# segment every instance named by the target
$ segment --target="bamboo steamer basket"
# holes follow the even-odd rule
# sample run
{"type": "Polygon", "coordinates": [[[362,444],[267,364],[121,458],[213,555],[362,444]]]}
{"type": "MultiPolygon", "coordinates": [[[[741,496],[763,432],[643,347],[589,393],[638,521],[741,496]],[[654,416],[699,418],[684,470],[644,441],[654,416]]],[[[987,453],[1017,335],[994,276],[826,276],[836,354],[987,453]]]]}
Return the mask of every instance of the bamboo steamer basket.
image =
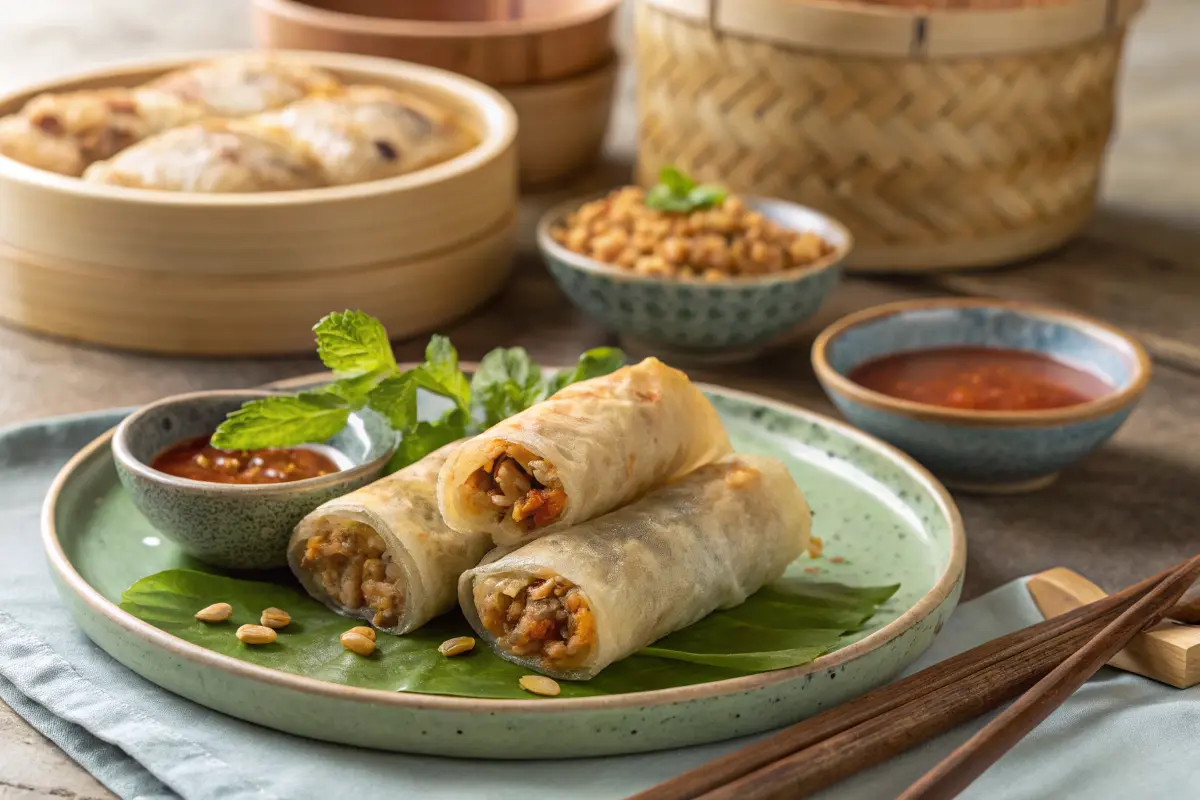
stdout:
{"type": "Polygon", "coordinates": [[[579,76],[550,83],[498,88],[501,93],[513,106],[520,122],[517,137],[520,181],[525,187],[536,187],[558,182],[579,172],[594,163],[600,154],[609,124],[618,71],[617,61],[614,57],[600,68],[579,76]]]}
{"type": "MultiPolygon", "coordinates": [[[[510,104],[491,88],[445,71],[389,60],[328,53],[288,53],[350,81],[400,87],[457,111],[480,143],[459,157],[408,175],[354,185],[295,191],[216,195],[144,190],[95,184],[33,168],[0,156],[0,319],[38,331],[102,345],[165,353],[204,355],[276,354],[310,350],[312,322],[329,311],[356,306],[383,319],[393,335],[402,336],[436,327],[473,309],[509,276],[515,239],[512,223],[517,208],[516,119],[510,104]]],[[[0,114],[11,113],[40,92],[140,84],[166,71],[224,54],[197,55],[106,69],[29,88],[0,99],[0,114]]]]}
{"type": "Polygon", "coordinates": [[[515,212],[490,230],[448,251],[398,263],[336,271],[215,277],[157,272],[134,274],[127,270],[62,260],[0,245],[0,319],[34,331],[116,348],[173,355],[250,356],[311,352],[313,323],[331,311],[354,308],[379,318],[393,338],[402,338],[434,329],[469,313],[501,289],[510,275],[515,249],[515,212]]]}
{"type": "MultiPolygon", "coordinates": [[[[400,262],[450,249],[490,229],[513,212],[517,201],[515,173],[515,116],[510,104],[490,88],[451,73],[390,60],[326,53],[291,53],[351,81],[401,87],[458,111],[481,143],[459,157],[404,176],[348,186],[251,194],[202,194],[145,190],[95,184],[37,169],[0,156],[0,241],[20,251],[76,262],[136,270],[215,275],[323,271],[400,262]]],[[[0,98],[0,114],[12,113],[40,92],[140,84],[164,72],[221,54],[211,54],[112,68],[37,86],[0,98]]]]}
{"type": "Polygon", "coordinates": [[[402,59],[450,70],[497,87],[556,81],[596,69],[610,59],[612,51],[612,24],[621,0],[384,0],[253,0],[255,34],[260,43],[269,48],[317,50],[360,53],[402,59]]]}
{"type": "MultiPolygon", "coordinates": [[[[719,181],[740,192],[781,197],[812,206],[840,219],[852,230],[857,246],[847,266],[861,271],[904,272],[990,267],[1025,258],[1062,244],[1081,230],[1093,211],[1106,147],[1113,127],[1115,88],[1126,30],[1142,0],[1075,0],[986,10],[936,9],[810,0],[639,0],[636,19],[639,105],[638,180],[653,184],[661,166],[672,163],[702,181],[719,181]]],[[[1015,0],[988,0],[993,5],[1015,5],[1015,0]]]]}
{"type": "Polygon", "coordinates": [[[256,43],[265,49],[286,48],[357,53],[401,58],[458,72],[493,86],[513,104],[518,117],[519,181],[528,188],[558,182],[587,168],[598,158],[608,126],[618,68],[612,42],[612,24],[621,0],[450,0],[434,4],[424,0],[253,0],[256,43]]]}

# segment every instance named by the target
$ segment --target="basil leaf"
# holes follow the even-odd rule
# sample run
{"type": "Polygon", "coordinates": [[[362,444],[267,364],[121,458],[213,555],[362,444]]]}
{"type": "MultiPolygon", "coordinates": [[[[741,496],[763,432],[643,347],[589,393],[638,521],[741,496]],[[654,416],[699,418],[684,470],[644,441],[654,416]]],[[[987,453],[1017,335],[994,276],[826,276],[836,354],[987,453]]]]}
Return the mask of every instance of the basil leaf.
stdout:
{"type": "Polygon", "coordinates": [[[609,374],[622,366],[626,363],[626,356],[620,349],[608,347],[592,348],[580,356],[576,366],[572,369],[561,371],[548,381],[548,396],[573,383],[609,374]]]}
{"type": "Polygon", "coordinates": [[[691,206],[686,196],[679,196],[675,194],[666,185],[660,184],[653,187],[647,194],[644,203],[648,208],[666,212],[687,212],[691,210],[691,206]]]}
{"type": "Polygon", "coordinates": [[[396,363],[387,332],[380,321],[360,311],[349,310],[332,313],[321,319],[313,329],[316,336],[318,354],[323,364],[335,372],[355,375],[378,370],[395,372],[396,363]]]}
{"type": "Polygon", "coordinates": [[[277,396],[250,401],[227,416],[212,436],[212,446],[227,450],[244,450],[291,446],[312,442],[324,442],[339,432],[346,424],[351,411],[338,396],[316,392],[306,392],[295,396],[277,396]]]}
{"type": "Polygon", "coordinates": [[[418,411],[417,400],[417,392],[418,384],[415,378],[415,370],[410,370],[402,375],[384,380],[370,392],[367,402],[370,407],[385,417],[394,429],[403,430],[416,424],[418,411]]]}
{"type": "Polygon", "coordinates": [[[427,346],[425,362],[416,369],[416,379],[421,388],[454,400],[457,406],[465,412],[469,412],[471,399],[471,390],[467,377],[460,371],[457,352],[446,336],[434,335],[427,346]]]}
{"type": "Polygon", "coordinates": [[[470,391],[474,399],[477,413],[482,413],[484,428],[489,427],[523,410],[544,397],[540,368],[522,347],[509,348],[496,348],[485,355],[471,382],[470,391]]]}
{"type": "Polygon", "coordinates": [[[707,184],[693,188],[687,195],[687,201],[693,210],[705,209],[723,203],[728,193],[726,189],[717,185],[707,184]]]}
{"type": "Polygon", "coordinates": [[[665,166],[660,170],[659,179],[660,184],[666,186],[671,193],[679,197],[686,197],[695,186],[694,181],[689,177],[673,166],[665,166]]]}
{"type": "MultiPolygon", "coordinates": [[[[518,679],[530,670],[504,661],[483,645],[457,658],[446,658],[437,652],[438,645],[451,637],[474,634],[457,608],[405,636],[377,635],[377,655],[365,659],[343,650],[337,637],[351,624],[294,585],[227,577],[199,571],[175,569],[144,577],[122,594],[122,610],[183,640],[239,660],[342,685],[384,690],[483,698],[530,699],[518,686],[518,679]],[[262,608],[285,608],[294,620],[273,646],[245,647],[232,633],[240,624],[258,623],[262,608]],[[196,610],[216,602],[229,602],[234,611],[226,623],[206,624],[193,619],[196,610]]],[[[561,697],[600,696],[689,685],[803,664],[853,641],[845,635],[858,631],[896,587],[865,588],[828,584],[808,584],[813,588],[781,593],[768,586],[734,609],[719,611],[609,667],[590,681],[561,681],[561,697]]]]}
{"type": "Polygon", "coordinates": [[[390,460],[385,470],[388,475],[418,461],[438,449],[467,435],[468,415],[460,409],[454,408],[447,412],[436,422],[420,422],[403,431],[399,447],[390,460]]]}

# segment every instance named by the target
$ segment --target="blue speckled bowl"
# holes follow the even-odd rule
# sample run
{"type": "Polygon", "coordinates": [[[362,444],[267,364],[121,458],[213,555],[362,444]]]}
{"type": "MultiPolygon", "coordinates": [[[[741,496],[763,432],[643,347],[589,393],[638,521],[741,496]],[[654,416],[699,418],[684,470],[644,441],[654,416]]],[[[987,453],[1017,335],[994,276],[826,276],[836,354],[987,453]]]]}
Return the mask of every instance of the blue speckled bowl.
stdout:
{"type": "Polygon", "coordinates": [[[905,450],[950,485],[960,489],[998,493],[1028,491],[1050,484],[1061,469],[1089,453],[1111,437],[1130,414],[1148,382],[1151,370],[1149,357],[1137,342],[1114,327],[1065,311],[1028,304],[974,299],[936,299],[886,304],[849,315],[823,331],[812,347],[812,362],[821,385],[846,418],[856,426],[905,450]],[[956,345],[989,346],[1038,352],[1102,376],[1115,390],[1094,401],[1061,409],[1015,412],[958,410],[902,400],[864,388],[845,377],[854,367],[868,360],[901,351],[956,345]]]}
{"type": "Polygon", "coordinates": [[[788,229],[817,232],[836,249],[828,257],[808,267],[770,276],[734,278],[715,283],[685,278],[658,278],[641,275],[570,251],[554,241],[549,232],[594,195],[564,204],[543,215],[537,230],[537,241],[550,271],[561,288],[578,307],[619,334],[623,346],[636,353],[660,355],[676,363],[740,361],[755,357],[775,341],[781,339],[815,314],[839,280],[842,264],[852,247],[852,236],[842,225],[817,211],[786,201],[752,197],[744,198],[746,205],[788,229]]]}
{"type": "Polygon", "coordinates": [[[236,569],[262,569],[286,565],[286,545],[292,529],[308,513],[322,503],[378,479],[397,443],[396,434],[383,418],[369,411],[353,413],[348,425],[323,448],[343,469],[329,475],[281,484],[241,485],[215,484],[170,476],[148,466],[157,454],[185,439],[211,434],[227,415],[248,400],[269,396],[271,392],[238,390],[202,392],[169,397],[145,406],[124,419],[114,433],[112,448],[118,476],[134,503],[151,524],[190,555],[214,565],[236,569]]]}

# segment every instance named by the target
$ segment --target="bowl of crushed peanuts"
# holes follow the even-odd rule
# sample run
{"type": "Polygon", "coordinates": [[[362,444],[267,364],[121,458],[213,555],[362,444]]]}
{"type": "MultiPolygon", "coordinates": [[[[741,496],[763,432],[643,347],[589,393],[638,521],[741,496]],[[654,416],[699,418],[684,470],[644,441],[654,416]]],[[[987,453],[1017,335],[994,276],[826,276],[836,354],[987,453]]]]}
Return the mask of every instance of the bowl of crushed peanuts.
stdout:
{"type": "Polygon", "coordinates": [[[669,355],[676,360],[733,361],[752,358],[814,316],[841,276],[841,265],[853,245],[849,230],[827,215],[787,201],[734,195],[715,185],[698,185],[670,166],[662,171],[659,184],[647,190],[636,186],[619,187],[601,197],[567,203],[545,214],[538,227],[538,243],[553,278],[578,307],[619,334],[623,346],[630,350],[669,355]]]}

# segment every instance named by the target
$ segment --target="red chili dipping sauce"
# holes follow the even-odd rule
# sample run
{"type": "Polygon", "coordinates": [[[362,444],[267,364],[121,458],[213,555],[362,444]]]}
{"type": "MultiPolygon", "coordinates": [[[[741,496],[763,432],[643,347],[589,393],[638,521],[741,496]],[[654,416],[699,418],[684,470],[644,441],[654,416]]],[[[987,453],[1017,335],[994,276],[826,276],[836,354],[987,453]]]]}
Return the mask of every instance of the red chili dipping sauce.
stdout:
{"type": "Polygon", "coordinates": [[[900,399],[948,408],[987,411],[1029,411],[1053,409],[1082,404],[1112,392],[1114,388],[1097,376],[1038,353],[1018,350],[963,346],[901,352],[868,361],[852,369],[847,377],[865,388],[900,399]]]}
{"type": "Polygon", "coordinates": [[[341,469],[328,457],[313,450],[302,448],[241,451],[224,451],[211,447],[207,435],[182,441],[170,447],[155,458],[151,465],[155,469],[174,476],[199,481],[229,484],[265,484],[291,482],[333,473],[341,469]]]}

